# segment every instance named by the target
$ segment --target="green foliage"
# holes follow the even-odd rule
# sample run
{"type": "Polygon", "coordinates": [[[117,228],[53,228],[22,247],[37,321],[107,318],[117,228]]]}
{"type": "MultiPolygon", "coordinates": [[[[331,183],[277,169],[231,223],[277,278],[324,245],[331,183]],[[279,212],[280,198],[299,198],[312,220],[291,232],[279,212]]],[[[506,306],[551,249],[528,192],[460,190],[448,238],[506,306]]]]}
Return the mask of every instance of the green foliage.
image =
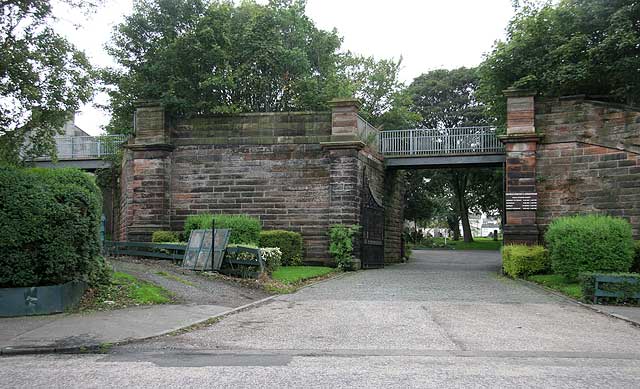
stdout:
{"type": "Polygon", "coordinates": [[[126,296],[135,304],[141,304],[145,305],[156,304],[162,304],[170,302],[170,293],[166,290],[159,286],[145,281],[141,281],[129,274],[120,272],[115,272],[113,279],[113,284],[126,290],[126,296]]]}
{"type": "Polygon", "coordinates": [[[635,273],[640,273],[640,239],[639,241],[635,241],[635,255],[633,264],[631,268],[631,271],[635,273]]]}
{"type": "Polygon", "coordinates": [[[380,60],[339,52],[341,40],[336,31],[322,31],[306,16],[304,1],[271,1],[264,5],[251,1],[235,2],[225,1],[208,2],[204,0],[146,0],[135,3],[133,13],[115,28],[108,50],[120,66],[102,71],[102,79],[110,88],[112,120],[108,127],[109,132],[130,132],[134,109],[133,102],[140,99],[159,99],[172,117],[248,112],[323,110],[328,108],[327,102],[336,97],[357,97],[363,100],[364,115],[375,125],[390,122],[410,121],[415,114],[410,113],[401,94],[401,84],[398,80],[400,61],[380,60]]]}
{"type": "Polygon", "coordinates": [[[259,246],[262,247],[279,247],[282,253],[282,266],[297,266],[302,264],[303,258],[304,242],[301,234],[296,232],[281,230],[260,231],[259,246]]]}
{"type": "Polygon", "coordinates": [[[283,266],[272,273],[272,278],[285,284],[295,284],[305,280],[326,275],[335,271],[336,270],[329,267],[313,266],[283,266]]]}
{"type": "Polygon", "coordinates": [[[187,240],[190,235],[191,231],[195,229],[211,229],[214,221],[216,229],[231,229],[229,241],[230,244],[248,244],[255,245],[259,242],[262,226],[260,220],[246,215],[221,215],[199,214],[187,217],[185,221],[185,236],[187,240]]]}
{"type": "Polygon", "coordinates": [[[562,0],[557,3],[548,1],[541,7],[526,6],[520,9],[508,26],[506,41],[497,42],[492,51],[479,68],[480,80],[479,98],[489,106],[491,115],[500,119],[501,124],[506,122],[506,99],[501,91],[511,87],[532,89],[545,96],[554,96],[584,94],[595,95],[610,95],[619,101],[634,105],[640,102],[640,78],[636,76],[640,65],[639,47],[640,43],[640,30],[636,22],[640,19],[640,3],[634,0],[562,0]]]}
{"type": "Polygon", "coordinates": [[[594,301],[595,289],[595,282],[596,276],[603,276],[616,277],[620,278],[620,282],[615,282],[600,283],[599,289],[616,294],[616,297],[598,297],[598,301],[604,302],[621,303],[639,303],[640,301],[636,296],[640,294],[640,275],[635,273],[582,273],[579,277],[580,283],[585,300],[590,301],[594,301]]]}
{"type": "Polygon", "coordinates": [[[550,270],[550,261],[546,252],[543,246],[536,245],[532,246],[522,245],[508,245],[503,247],[502,252],[503,263],[502,265],[505,273],[513,278],[526,277],[534,274],[546,272],[550,270]]]}
{"type": "Polygon", "coordinates": [[[575,216],[558,218],[551,223],[545,235],[545,240],[549,251],[553,272],[563,275],[571,279],[576,279],[580,273],[589,272],[627,272],[631,268],[634,253],[631,226],[627,220],[607,216],[589,215],[587,216],[575,216]]]}
{"type": "Polygon", "coordinates": [[[407,91],[412,100],[411,110],[420,115],[422,119],[418,124],[423,128],[445,128],[489,125],[491,121],[485,114],[483,106],[478,102],[475,96],[478,80],[476,69],[463,67],[451,70],[443,69],[434,70],[419,76],[413,80],[407,91]]]}
{"type": "Polygon", "coordinates": [[[337,224],[331,226],[329,230],[330,245],[329,250],[330,254],[339,268],[343,270],[353,270],[353,236],[360,230],[360,226],[356,225],[347,225],[337,224]]]}
{"type": "Polygon", "coordinates": [[[171,243],[180,242],[180,238],[179,233],[171,231],[155,231],[152,235],[152,242],[157,243],[171,243]]]}
{"type": "MultiPolygon", "coordinates": [[[[36,156],[46,154],[55,155],[55,142],[53,138],[82,103],[88,102],[92,96],[93,73],[87,58],[62,36],[52,29],[52,0],[10,0],[0,2],[0,81],[0,156],[0,162],[17,165],[26,157],[36,156]],[[25,147],[25,139],[28,135],[29,139],[25,147]]],[[[85,6],[88,1],[62,0],[72,6],[85,6]]]]}
{"type": "Polygon", "coordinates": [[[0,244],[0,266],[3,270],[0,274],[0,287],[15,287],[59,284],[74,280],[83,279],[93,284],[103,282],[109,277],[108,269],[100,255],[100,240],[101,194],[92,177],[78,170],[72,169],[18,169],[0,167],[0,244]]]}

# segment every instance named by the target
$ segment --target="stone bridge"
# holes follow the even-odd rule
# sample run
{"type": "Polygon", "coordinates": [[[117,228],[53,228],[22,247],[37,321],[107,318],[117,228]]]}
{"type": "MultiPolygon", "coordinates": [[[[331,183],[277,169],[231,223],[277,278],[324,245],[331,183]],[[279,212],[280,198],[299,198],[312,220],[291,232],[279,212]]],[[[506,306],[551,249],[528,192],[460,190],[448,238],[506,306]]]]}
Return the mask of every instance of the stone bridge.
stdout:
{"type": "MultiPolygon", "coordinates": [[[[634,108],[593,101],[583,96],[535,101],[533,93],[512,90],[508,94],[508,125],[505,135],[497,136],[492,128],[386,131],[381,133],[358,115],[359,105],[356,100],[333,100],[331,112],[253,113],[169,121],[162,107],[149,102],[140,104],[136,111],[135,134],[126,145],[121,178],[119,239],[134,241],[148,240],[152,232],[159,229],[182,230],[185,217],[198,213],[240,213],[259,217],[266,228],[298,231],[304,236],[307,261],[329,263],[327,230],[331,224],[361,224],[365,198],[384,208],[384,262],[400,262],[404,188],[403,170],[426,167],[503,166],[506,173],[506,207],[505,242],[537,242],[551,219],[563,215],[589,212],[604,213],[628,218],[637,237],[640,229],[640,115],[634,108]]],[[[360,258],[361,245],[356,243],[356,256],[360,258]]]]}

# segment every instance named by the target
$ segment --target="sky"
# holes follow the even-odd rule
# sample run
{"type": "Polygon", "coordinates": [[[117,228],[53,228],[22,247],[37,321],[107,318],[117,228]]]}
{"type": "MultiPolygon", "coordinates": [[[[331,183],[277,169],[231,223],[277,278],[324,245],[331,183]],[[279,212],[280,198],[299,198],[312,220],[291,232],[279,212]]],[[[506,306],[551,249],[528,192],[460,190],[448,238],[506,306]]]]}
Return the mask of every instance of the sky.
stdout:
{"type": "MultiPolygon", "coordinates": [[[[322,29],[329,30],[336,28],[343,39],[342,49],[377,58],[402,58],[401,80],[408,83],[421,74],[438,68],[472,67],[478,65],[497,39],[502,39],[508,22],[513,15],[512,0],[307,0],[307,15],[322,29]]],[[[58,20],[56,28],[80,49],[84,51],[95,66],[113,65],[113,61],[105,51],[104,46],[111,36],[111,31],[132,9],[133,0],[105,0],[105,4],[89,17],[60,7],[54,10],[58,20]]],[[[76,124],[90,134],[98,135],[109,120],[107,113],[89,104],[82,107],[76,118],[76,124]]],[[[93,98],[95,103],[104,104],[108,102],[106,95],[98,95],[93,98]]]]}

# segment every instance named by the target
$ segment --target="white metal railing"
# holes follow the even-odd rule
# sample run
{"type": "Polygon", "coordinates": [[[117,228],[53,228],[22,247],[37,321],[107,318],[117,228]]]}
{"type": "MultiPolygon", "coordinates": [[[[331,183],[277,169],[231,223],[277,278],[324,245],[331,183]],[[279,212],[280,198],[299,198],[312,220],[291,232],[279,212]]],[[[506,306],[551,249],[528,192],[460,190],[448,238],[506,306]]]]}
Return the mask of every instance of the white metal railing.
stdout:
{"type": "Polygon", "coordinates": [[[477,154],[504,153],[504,146],[496,135],[495,128],[491,127],[460,127],[459,128],[429,129],[391,130],[389,131],[380,131],[378,143],[382,154],[386,156],[441,156],[454,155],[477,154]]]}
{"type": "MultiPolygon", "coordinates": [[[[127,139],[127,135],[105,135],[101,136],[55,136],[57,156],[59,160],[99,159],[114,154],[117,150],[127,139]]],[[[37,160],[51,160],[50,156],[37,157],[37,160]]]]}

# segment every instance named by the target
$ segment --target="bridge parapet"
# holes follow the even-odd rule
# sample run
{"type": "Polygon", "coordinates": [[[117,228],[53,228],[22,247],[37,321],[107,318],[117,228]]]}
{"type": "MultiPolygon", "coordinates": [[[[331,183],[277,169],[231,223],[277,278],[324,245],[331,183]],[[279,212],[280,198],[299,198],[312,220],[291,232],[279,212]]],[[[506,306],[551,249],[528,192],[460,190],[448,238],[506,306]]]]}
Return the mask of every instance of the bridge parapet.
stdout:
{"type": "MultiPolygon", "coordinates": [[[[104,135],[100,136],[55,136],[56,150],[56,155],[58,160],[81,160],[100,159],[106,156],[114,155],[118,149],[127,139],[127,135],[104,135]]],[[[37,161],[52,161],[52,156],[42,156],[35,159],[37,161]]]]}
{"type": "Polygon", "coordinates": [[[386,157],[446,156],[459,155],[498,154],[504,153],[504,146],[496,135],[496,129],[492,127],[460,127],[458,128],[427,129],[392,130],[380,132],[379,139],[380,151],[386,157]]]}

